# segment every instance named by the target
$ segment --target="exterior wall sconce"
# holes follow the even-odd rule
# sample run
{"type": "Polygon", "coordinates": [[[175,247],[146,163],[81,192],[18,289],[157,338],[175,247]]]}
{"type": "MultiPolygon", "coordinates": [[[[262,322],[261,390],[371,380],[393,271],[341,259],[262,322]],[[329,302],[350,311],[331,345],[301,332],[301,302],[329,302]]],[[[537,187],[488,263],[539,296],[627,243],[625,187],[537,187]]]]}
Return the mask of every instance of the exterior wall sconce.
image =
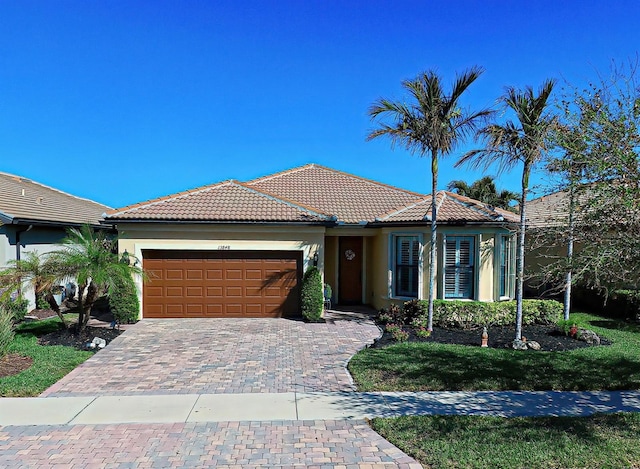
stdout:
{"type": "Polygon", "coordinates": [[[318,252],[316,251],[313,255],[313,266],[317,267],[319,258],[318,252]]]}

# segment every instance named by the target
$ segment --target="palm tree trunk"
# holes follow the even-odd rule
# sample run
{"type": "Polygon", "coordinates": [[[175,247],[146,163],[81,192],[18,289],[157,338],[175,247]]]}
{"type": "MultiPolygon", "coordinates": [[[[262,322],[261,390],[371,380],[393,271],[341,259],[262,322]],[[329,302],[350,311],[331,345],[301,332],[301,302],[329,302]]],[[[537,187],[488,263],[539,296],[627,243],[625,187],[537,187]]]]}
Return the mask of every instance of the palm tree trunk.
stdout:
{"type": "Polygon", "coordinates": [[[78,285],[78,318],[77,329],[79,330],[83,329],[85,308],[84,307],[84,292],[87,287],[87,283],[82,283],[84,284],[78,285]]]}
{"type": "Polygon", "coordinates": [[[45,295],[45,299],[49,305],[50,309],[52,309],[58,316],[61,321],[64,328],[67,329],[68,327],[67,323],[66,323],[63,315],[51,291],[47,291],[45,295]]]}
{"type": "Polygon", "coordinates": [[[427,331],[433,331],[433,318],[436,280],[437,242],[437,202],[436,198],[437,188],[438,166],[438,155],[436,150],[432,150],[432,194],[431,217],[431,231],[429,277],[428,319],[427,331]]]}
{"type": "Polygon", "coordinates": [[[87,290],[87,294],[84,302],[81,307],[82,311],[82,322],[79,318],[79,330],[82,331],[85,329],[90,317],[92,307],[97,297],[97,288],[93,281],[90,281],[87,290]]]}
{"type": "Polygon", "coordinates": [[[525,238],[526,222],[526,201],[530,170],[530,166],[525,162],[523,170],[522,183],[522,188],[520,202],[520,224],[517,243],[516,266],[516,333],[515,340],[522,340],[523,297],[524,269],[525,238]]]}

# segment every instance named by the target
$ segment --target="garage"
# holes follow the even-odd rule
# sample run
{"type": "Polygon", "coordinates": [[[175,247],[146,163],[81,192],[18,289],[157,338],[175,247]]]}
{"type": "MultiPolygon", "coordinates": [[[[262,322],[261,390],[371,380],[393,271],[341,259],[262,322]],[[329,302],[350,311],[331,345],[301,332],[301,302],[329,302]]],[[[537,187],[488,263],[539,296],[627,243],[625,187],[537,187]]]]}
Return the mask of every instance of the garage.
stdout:
{"type": "Polygon", "coordinates": [[[270,317],[299,316],[299,287],[302,276],[302,253],[298,251],[233,251],[229,250],[207,251],[187,251],[143,250],[143,267],[149,277],[143,287],[143,317],[148,318],[201,318],[270,317]]]}

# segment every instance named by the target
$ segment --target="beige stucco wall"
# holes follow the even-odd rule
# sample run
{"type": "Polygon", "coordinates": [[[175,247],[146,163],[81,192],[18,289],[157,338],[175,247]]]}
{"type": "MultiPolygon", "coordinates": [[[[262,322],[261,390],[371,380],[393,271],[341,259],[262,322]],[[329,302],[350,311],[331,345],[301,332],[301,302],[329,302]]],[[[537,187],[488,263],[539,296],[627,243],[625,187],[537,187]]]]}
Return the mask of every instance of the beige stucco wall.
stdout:
{"type": "MultiPolygon", "coordinates": [[[[126,251],[143,261],[143,250],[149,249],[160,250],[202,250],[206,251],[227,250],[302,251],[303,263],[303,271],[312,265],[314,253],[318,253],[318,267],[322,273],[324,269],[325,245],[324,241],[325,227],[309,226],[260,226],[258,232],[256,227],[246,226],[195,224],[132,224],[120,223],[118,227],[119,235],[119,253],[126,251]]],[[[142,313],[145,309],[142,300],[142,281],[139,277],[137,281],[142,313]]]]}
{"type": "MultiPolygon", "coordinates": [[[[302,251],[305,270],[311,264],[314,252],[318,253],[319,261],[318,266],[324,277],[324,281],[332,285],[334,301],[338,296],[339,236],[363,236],[363,281],[362,302],[377,309],[404,302],[407,298],[393,298],[391,284],[391,237],[395,235],[420,235],[423,248],[420,269],[419,294],[421,299],[428,298],[430,226],[365,229],[358,227],[339,227],[327,229],[313,226],[256,226],[177,224],[119,224],[119,252],[127,251],[139,259],[143,258],[142,251],[146,249],[167,250],[273,250],[302,251]]],[[[438,229],[438,257],[437,266],[442,266],[443,241],[446,235],[473,236],[477,245],[475,298],[482,301],[497,301],[497,254],[495,248],[499,234],[508,234],[506,229],[491,227],[459,226],[443,226],[438,229]]],[[[443,298],[443,272],[441,267],[437,267],[437,298],[443,298]]],[[[141,300],[142,283],[139,278],[138,285],[141,300]]]]}
{"type": "MultiPolygon", "coordinates": [[[[498,301],[498,273],[496,269],[498,262],[496,248],[498,235],[510,233],[507,229],[492,227],[458,226],[444,226],[438,228],[437,274],[436,279],[437,291],[436,298],[443,298],[444,294],[443,281],[443,243],[446,235],[473,236],[476,241],[476,270],[475,299],[482,301],[498,301]]],[[[422,252],[421,277],[419,284],[420,299],[428,299],[429,267],[430,253],[429,249],[430,239],[430,226],[425,226],[418,228],[383,228],[377,231],[376,237],[369,238],[372,248],[375,252],[372,256],[372,267],[368,273],[372,278],[370,283],[374,287],[368,303],[377,309],[404,302],[407,298],[394,298],[392,294],[391,281],[391,258],[390,237],[394,235],[416,235],[421,236],[423,248],[422,252]]]]}

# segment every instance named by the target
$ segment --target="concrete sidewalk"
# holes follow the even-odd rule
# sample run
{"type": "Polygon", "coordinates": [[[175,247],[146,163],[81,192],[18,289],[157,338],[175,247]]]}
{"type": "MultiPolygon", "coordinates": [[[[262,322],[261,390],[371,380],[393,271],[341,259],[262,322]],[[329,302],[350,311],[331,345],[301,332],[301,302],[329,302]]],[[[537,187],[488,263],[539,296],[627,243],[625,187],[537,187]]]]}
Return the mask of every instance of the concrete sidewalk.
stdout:
{"type": "Polygon", "coordinates": [[[522,416],[584,416],[596,413],[629,412],[640,412],[640,391],[594,392],[526,392],[512,391],[488,392],[382,392],[360,393],[344,392],[221,394],[181,394],[138,396],[100,396],[29,398],[0,398],[0,426],[116,424],[141,423],[188,423],[244,421],[256,422],[310,420],[360,420],[366,418],[407,415],[488,415],[509,417],[522,416]]]}

